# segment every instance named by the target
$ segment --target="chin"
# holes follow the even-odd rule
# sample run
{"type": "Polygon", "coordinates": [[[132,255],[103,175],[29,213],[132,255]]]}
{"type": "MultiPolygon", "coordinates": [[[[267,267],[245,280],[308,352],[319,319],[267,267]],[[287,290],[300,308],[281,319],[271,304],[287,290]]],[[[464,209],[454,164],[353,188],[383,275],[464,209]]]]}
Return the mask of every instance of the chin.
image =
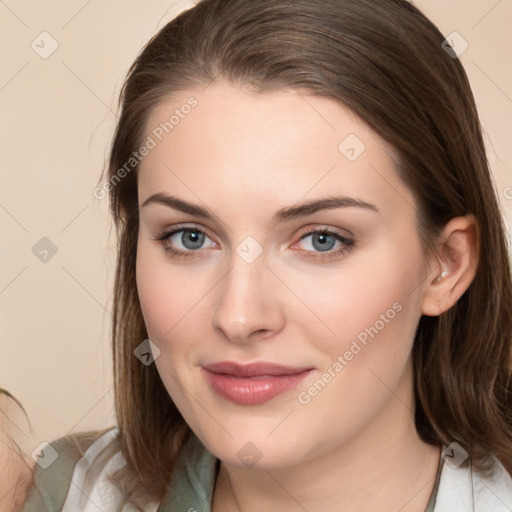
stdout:
{"type": "Polygon", "coordinates": [[[262,430],[254,428],[248,429],[246,428],[239,432],[230,431],[233,437],[226,434],[220,440],[217,433],[209,433],[199,432],[197,436],[208,450],[225,463],[234,466],[242,468],[271,470],[291,466],[308,458],[309,452],[305,443],[305,439],[294,439],[288,435],[286,431],[281,432],[281,436],[273,438],[273,434],[267,437],[268,429],[262,435],[262,430]],[[285,437],[286,443],[281,439],[285,437]]]}

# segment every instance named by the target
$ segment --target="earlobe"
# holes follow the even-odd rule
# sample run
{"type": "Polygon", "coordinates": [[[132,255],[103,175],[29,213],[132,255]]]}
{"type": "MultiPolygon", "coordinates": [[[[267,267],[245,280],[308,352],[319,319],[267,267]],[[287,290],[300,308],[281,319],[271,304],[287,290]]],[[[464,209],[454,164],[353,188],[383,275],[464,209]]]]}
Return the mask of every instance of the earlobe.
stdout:
{"type": "Polygon", "coordinates": [[[475,277],[478,264],[478,226],[475,216],[470,214],[466,216],[453,219],[444,227],[436,255],[432,259],[434,263],[430,265],[433,270],[426,282],[422,306],[422,314],[429,316],[438,316],[454,306],[468,288],[475,277]]]}

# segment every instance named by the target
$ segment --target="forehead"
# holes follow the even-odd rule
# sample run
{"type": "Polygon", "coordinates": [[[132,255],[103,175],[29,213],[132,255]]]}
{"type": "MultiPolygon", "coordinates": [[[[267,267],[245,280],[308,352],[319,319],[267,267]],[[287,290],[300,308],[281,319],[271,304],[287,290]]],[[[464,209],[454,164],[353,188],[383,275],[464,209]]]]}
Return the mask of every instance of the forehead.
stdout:
{"type": "Polygon", "coordinates": [[[211,197],[212,193],[222,191],[222,196],[247,207],[247,201],[256,200],[289,204],[308,194],[330,194],[333,190],[348,195],[378,196],[384,201],[411,203],[412,199],[396,173],[396,158],[392,149],[384,140],[349,110],[335,101],[290,89],[259,93],[222,82],[216,82],[202,89],[197,88],[181,91],[160,104],[152,113],[146,124],[146,136],[152,140],[154,146],[139,166],[139,196],[162,191],[180,191],[188,197],[198,196],[211,197]]]}

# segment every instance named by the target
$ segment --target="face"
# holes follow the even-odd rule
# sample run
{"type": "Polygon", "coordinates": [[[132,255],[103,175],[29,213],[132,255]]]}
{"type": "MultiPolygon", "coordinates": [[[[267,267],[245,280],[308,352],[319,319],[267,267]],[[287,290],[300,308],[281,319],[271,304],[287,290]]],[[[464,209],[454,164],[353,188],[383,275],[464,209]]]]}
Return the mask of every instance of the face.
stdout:
{"type": "Polygon", "coordinates": [[[259,459],[258,467],[277,468],[307,460],[353,442],[364,435],[386,436],[412,396],[411,348],[422,307],[426,263],[417,230],[414,197],[398,178],[391,149],[359,119],[333,101],[288,90],[259,94],[217,81],[205,89],[185,90],[158,106],[147,123],[148,151],[140,165],[138,179],[140,223],[137,253],[137,285],[148,336],[160,351],[155,363],[165,387],[189,426],[211,452],[226,462],[242,466],[246,455],[259,459]],[[238,366],[216,366],[220,362],[235,362],[238,366]]]}

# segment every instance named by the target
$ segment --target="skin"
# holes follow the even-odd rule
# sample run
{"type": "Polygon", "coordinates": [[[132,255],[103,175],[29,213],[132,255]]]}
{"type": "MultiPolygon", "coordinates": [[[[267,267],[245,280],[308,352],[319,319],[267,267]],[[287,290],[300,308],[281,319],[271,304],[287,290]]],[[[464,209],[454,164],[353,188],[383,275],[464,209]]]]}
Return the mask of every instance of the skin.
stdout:
{"type": "Polygon", "coordinates": [[[35,464],[34,460],[24,452],[23,447],[18,444],[19,438],[19,428],[15,425],[25,423],[17,407],[13,406],[13,401],[5,395],[0,392],[0,512],[19,512],[28,494],[29,489],[33,482],[32,473],[35,464]]]}
{"type": "Polygon", "coordinates": [[[143,158],[139,171],[140,226],[137,253],[137,286],[149,337],[161,351],[155,362],[164,385],[189,425],[205,446],[222,461],[213,496],[212,511],[363,511],[424,512],[432,492],[441,450],[421,441],[414,426],[411,348],[421,314],[437,315],[452,306],[471,283],[476,265],[474,246],[475,224],[472,216],[455,218],[441,234],[438,256],[426,256],[416,229],[415,198],[395,173],[392,149],[357,117],[331,100],[287,90],[258,94],[218,80],[204,89],[189,89],[161,103],[147,122],[148,134],[193,95],[199,104],[143,158]],[[223,359],[242,362],[267,361],[315,369],[297,388],[258,406],[237,405],[214,393],[200,367],[223,359]],[[395,303],[402,308],[307,404],[298,402],[298,393],[309,389],[365,329],[373,326],[395,303]],[[378,211],[352,206],[321,211],[300,218],[273,224],[272,217],[278,209],[329,196],[346,196],[374,205],[378,211]],[[213,211],[215,217],[206,219],[146,200],[155,193],[169,194],[213,211]],[[204,230],[207,236],[199,249],[183,245],[182,232],[163,243],[154,238],[183,224],[204,230]],[[355,241],[351,249],[339,252],[345,245],[338,240],[323,251],[309,231],[320,227],[355,241]],[[355,134],[367,148],[352,162],[337,147],[350,134],[355,134]],[[237,246],[250,235],[264,251],[250,264],[237,253],[237,246]],[[250,441],[262,456],[254,467],[247,467],[236,454],[250,441]],[[191,252],[191,257],[176,259],[167,248],[191,252]],[[448,272],[442,281],[435,280],[444,268],[448,272]]]}

